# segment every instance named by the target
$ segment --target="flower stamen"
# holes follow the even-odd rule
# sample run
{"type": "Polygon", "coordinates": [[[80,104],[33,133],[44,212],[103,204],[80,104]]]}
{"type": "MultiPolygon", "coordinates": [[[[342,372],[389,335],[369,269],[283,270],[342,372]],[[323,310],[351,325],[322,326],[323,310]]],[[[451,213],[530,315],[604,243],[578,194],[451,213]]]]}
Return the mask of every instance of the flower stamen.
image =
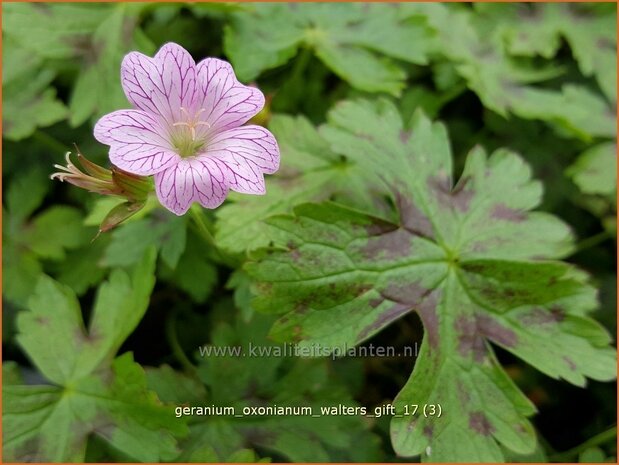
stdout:
{"type": "Polygon", "coordinates": [[[211,125],[205,121],[198,120],[198,117],[206,110],[202,107],[192,118],[189,113],[185,107],[180,107],[180,111],[185,115],[187,121],[182,121],[173,123],[172,126],[176,127],[183,126],[187,127],[191,134],[192,142],[196,141],[196,126],[205,126],[210,129],[211,125]]]}

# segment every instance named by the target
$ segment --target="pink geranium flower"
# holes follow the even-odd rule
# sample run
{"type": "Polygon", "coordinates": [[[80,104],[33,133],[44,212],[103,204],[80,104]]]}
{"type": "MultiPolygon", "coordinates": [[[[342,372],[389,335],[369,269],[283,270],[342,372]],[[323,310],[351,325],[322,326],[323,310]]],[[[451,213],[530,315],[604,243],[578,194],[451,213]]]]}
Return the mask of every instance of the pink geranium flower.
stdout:
{"type": "Polygon", "coordinates": [[[265,194],[264,173],[271,174],[279,168],[279,148],[273,135],[262,127],[254,125],[241,126],[259,112],[264,105],[264,97],[260,90],[239,83],[230,64],[216,58],[207,58],[197,64],[186,50],[174,43],[168,43],[161,48],[153,59],[135,51],[126,55],[121,66],[121,81],[125,94],[135,109],[121,110],[103,116],[96,124],[94,134],[97,140],[110,146],[109,156],[111,163],[130,173],[143,176],[154,175],[157,196],[164,206],[178,215],[184,214],[194,201],[207,208],[215,208],[223,202],[229,190],[250,194],[265,194]]]}

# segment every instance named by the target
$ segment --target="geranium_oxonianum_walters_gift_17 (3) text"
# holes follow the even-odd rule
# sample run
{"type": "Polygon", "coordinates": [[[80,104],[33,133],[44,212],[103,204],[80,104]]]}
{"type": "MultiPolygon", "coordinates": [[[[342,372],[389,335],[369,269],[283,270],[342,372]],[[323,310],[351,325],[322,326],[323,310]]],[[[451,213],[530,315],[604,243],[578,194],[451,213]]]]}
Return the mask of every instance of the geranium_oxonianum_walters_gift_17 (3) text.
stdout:
{"type": "Polygon", "coordinates": [[[264,174],[273,174],[279,167],[279,147],[272,133],[261,126],[244,124],[262,110],[265,100],[259,89],[241,84],[237,79],[230,64],[217,58],[207,58],[196,64],[191,55],[182,47],[173,43],[167,43],[151,58],[138,52],[132,52],[126,55],[121,64],[121,83],[128,100],[135,108],[116,111],[103,116],[95,125],[94,136],[100,142],[110,146],[109,155],[111,163],[129,173],[142,176],[153,175],[157,197],[163,206],[178,215],[184,214],[195,201],[207,208],[217,208],[225,199],[229,190],[249,194],[265,194],[264,174]]]}

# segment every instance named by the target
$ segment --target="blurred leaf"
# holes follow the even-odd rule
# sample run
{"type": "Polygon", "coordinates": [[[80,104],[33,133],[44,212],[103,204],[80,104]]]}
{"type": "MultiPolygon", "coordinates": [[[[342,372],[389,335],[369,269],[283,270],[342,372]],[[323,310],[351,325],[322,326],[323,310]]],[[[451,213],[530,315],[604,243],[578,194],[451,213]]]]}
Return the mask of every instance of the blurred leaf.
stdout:
{"type": "Polygon", "coordinates": [[[616,132],[615,112],[602,97],[582,85],[566,84],[559,90],[529,85],[536,82],[546,81],[559,75],[562,70],[555,65],[542,67],[524,59],[516,60],[506,54],[502,40],[491,35],[496,22],[474,22],[475,17],[470,11],[453,9],[441,4],[416,4],[412,6],[428,16],[428,21],[437,31],[437,48],[448,58],[453,61],[459,74],[466,79],[470,88],[477,93],[486,107],[504,116],[509,112],[524,118],[545,120],[553,124],[561,131],[588,140],[595,136],[614,137],[616,132]],[[453,37],[459,37],[454,42],[453,37]]]}
{"type": "Polygon", "coordinates": [[[166,211],[158,210],[150,217],[137,220],[118,226],[111,234],[112,239],[104,255],[103,263],[107,266],[127,266],[137,262],[149,247],[154,246],[160,251],[162,258],[167,265],[174,269],[178,262],[185,248],[186,234],[186,218],[176,216],[166,211]]]}
{"type": "Polygon", "coordinates": [[[506,448],[502,448],[506,461],[510,463],[545,463],[549,462],[547,455],[544,449],[538,440],[537,446],[533,452],[529,454],[517,454],[513,452],[506,448]]]}
{"type": "Polygon", "coordinates": [[[41,170],[35,167],[12,180],[9,185],[6,200],[8,210],[4,216],[3,231],[4,252],[3,257],[3,293],[4,297],[24,308],[27,299],[33,291],[35,285],[43,271],[40,261],[44,259],[59,261],[64,260],[68,251],[76,249],[88,242],[94,235],[92,229],[83,227],[81,213],[73,207],[59,205],[51,207],[32,217],[29,216],[38,209],[50,186],[50,182],[41,170]]]}
{"type": "Polygon", "coordinates": [[[203,445],[192,453],[188,461],[195,463],[269,463],[272,461],[268,458],[260,459],[254,451],[250,449],[241,449],[232,453],[228,456],[223,458],[219,456],[212,446],[208,445],[203,445]]]}
{"type": "Polygon", "coordinates": [[[35,217],[30,224],[26,226],[20,241],[26,244],[38,257],[60,260],[65,259],[65,249],[74,249],[87,242],[91,237],[90,230],[82,226],[82,215],[77,209],[67,206],[60,205],[51,207],[35,217]]]}
{"type": "Polygon", "coordinates": [[[14,177],[9,185],[8,191],[6,197],[6,205],[9,212],[11,213],[10,220],[13,224],[19,224],[31,215],[41,204],[51,185],[45,173],[40,169],[35,167],[23,174],[14,177]]]}
{"type": "Polygon", "coordinates": [[[78,295],[82,295],[90,288],[96,285],[104,279],[108,272],[107,268],[103,267],[101,263],[104,251],[108,243],[104,238],[100,237],[93,242],[90,242],[78,249],[73,250],[69,252],[64,260],[58,264],[57,271],[57,280],[71,288],[78,295]]]}
{"type": "Polygon", "coordinates": [[[251,302],[254,296],[251,292],[250,288],[251,284],[251,279],[242,268],[236,270],[230,277],[230,278],[226,284],[226,289],[234,289],[234,304],[239,310],[241,320],[247,322],[252,319],[254,312],[251,302]]]}
{"type": "Polygon", "coordinates": [[[393,417],[390,436],[396,453],[402,456],[422,455],[424,461],[500,461],[504,458],[498,443],[522,455],[534,451],[536,438],[528,418],[536,409],[512,382],[498,362],[489,343],[495,343],[553,378],[562,378],[581,387],[588,378],[611,381],[616,375],[616,351],[609,346],[610,337],[603,327],[585,315],[596,307],[595,291],[588,283],[587,276],[572,266],[555,260],[571,251],[571,234],[566,225],[550,214],[530,211],[541,202],[541,184],[530,179],[530,169],[518,155],[500,149],[489,157],[478,147],[469,154],[460,181],[452,183],[452,158],[445,128],[417,113],[408,131],[393,104],[385,101],[345,102],[332,111],[322,133],[334,151],[352,158],[390,187],[399,215],[398,223],[330,203],[298,206],[293,216],[276,216],[268,220],[275,230],[276,248],[262,253],[247,269],[257,282],[256,309],[284,315],[272,327],[270,334],[275,340],[342,349],[361,343],[407,313],[417,310],[426,332],[411,379],[394,400],[400,414],[405,405],[441,404],[443,418],[418,416],[393,417]]]}
{"type": "Polygon", "coordinates": [[[20,372],[19,366],[16,362],[10,361],[3,361],[2,366],[2,381],[3,385],[15,385],[23,383],[23,379],[20,372]]]}
{"type": "Polygon", "coordinates": [[[426,63],[429,34],[422,18],[416,16],[403,5],[355,4],[336,4],[301,3],[297,4],[255,4],[252,12],[243,12],[233,15],[232,25],[225,29],[224,46],[226,53],[230,58],[240,79],[251,80],[258,76],[262,71],[282,65],[295,55],[300,47],[310,47],[321,60],[339,76],[355,87],[372,92],[380,91],[398,95],[404,87],[405,72],[393,59],[397,59],[417,63],[426,63]]]}
{"type": "Polygon", "coordinates": [[[579,66],[582,73],[586,76],[595,76],[607,97],[612,101],[616,101],[617,80],[616,75],[616,5],[613,15],[606,8],[586,9],[577,4],[558,3],[554,4],[513,4],[509,6],[488,3],[475,5],[476,9],[496,25],[497,33],[506,39],[508,51],[512,54],[532,56],[538,54],[546,58],[554,58],[560,47],[562,38],[566,39],[579,66]]]}
{"type": "Polygon", "coordinates": [[[171,409],[162,406],[158,398],[146,389],[146,377],[141,367],[127,354],[113,360],[116,351],[137,325],[146,310],[154,282],[155,253],[152,249],[130,275],[117,269],[100,288],[88,331],[84,326],[79,305],[73,291],[47,277],[40,279],[27,311],[18,316],[19,342],[37,367],[54,385],[39,386],[3,385],[3,396],[7,407],[3,410],[4,440],[4,456],[13,461],[83,461],[87,436],[92,433],[99,435],[117,449],[140,461],[156,461],[172,457],[176,452],[173,434],[184,434],[184,422],[169,423],[171,409]]]}
{"type": "MultiPolygon", "coordinates": [[[[205,356],[199,367],[200,378],[208,388],[208,395],[183,376],[164,367],[159,374],[151,373],[152,387],[160,395],[179,403],[195,406],[233,406],[239,414],[245,406],[310,406],[318,413],[319,407],[343,404],[350,406],[357,405],[343,386],[331,377],[325,360],[293,358],[283,351],[283,346],[276,346],[265,339],[270,320],[261,315],[248,322],[237,321],[234,326],[221,322],[211,332],[211,343],[218,349],[239,347],[246,351],[246,356],[217,355],[205,356]],[[279,354],[249,356],[251,343],[261,350],[279,350],[279,354]],[[167,386],[174,385],[171,376],[175,377],[180,388],[177,394],[167,386]],[[186,397],[185,392],[202,392],[202,398],[186,397]],[[155,381],[163,377],[168,379],[163,384],[155,381]]],[[[192,416],[190,425],[191,433],[182,444],[183,452],[176,460],[213,460],[213,450],[218,457],[233,461],[249,459],[248,453],[238,451],[248,447],[272,451],[288,460],[308,462],[329,461],[331,449],[339,451],[345,457],[351,457],[350,450],[357,441],[362,441],[368,445],[367,456],[369,460],[380,460],[376,438],[368,430],[359,416],[249,416],[242,418],[217,415],[192,416]]]]}
{"type": "Polygon", "coordinates": [[[130,5],[116,4],[108,15],[98,24],[87,45],[89,49],[85,55],[80,74],[76,82],[70,101],[70,124],[75,127],[85,122],[93,113],[97,116],[125,107],[129,105],[120,85],[119,71],[121,62],[124,56],[128,51],[137,49],[147,54],[152,54],[155,50],[154,45],[141,36],[136,24],[138,20],[138,14],[145,4],[136,4],[130,5]]]}
{"type": "Polygon", "coordinates": [[[607,142],[593,146],[581,154],[574,164],[567,169],[566,173],[580,189],[582,194],[574,199],[576,203],[600,218],[605,229],[612,235],[616,237],[617,225],[616,219],[617,213],[617,147],[615,143],[607,142]]]}
{"type": "Polygon", "coordinates": [[[4,250],[2,256],[2,262],[3,272],[2,279],[3,297],[23,307],[34,289],[34,285],[37,281],[42,273],[42,267],[37,258],[32,252],[19,250],[15,245],[7,241],[3,241],[4,250]]]}
{"type": "Polygon", "coordinates": [[[3,86],[3,136],[12,140],[22,139],[32,134],[37,128],[51,125],[65,118],[67,114],[67,109],[56,97],[56,91],[48,86],[54,78],[54,72],[50,70],[38,70],[26,79],[13,81],[9,84],[3,86]]]}
{"type": "Polygon", "coordinates": [[[582,452],[579,456],[579,463],[602,463],[606,461],[606,456],[604,452],[600,448],[596,447],[590,447],[582,452]]]}
{"type": "Polygon", "coordinates": [[[168,365],[163,365],[158,368],[146,368],[146,374],[149,387],[156,390],[158,397],[164,402],[168,403],[183,404],[187,403],[192,404],[198,404],[206,395],[206,391],[204,385],[198,380],[185,374],[177,372],[168,365]]]}
{"type": "Polygon", "coordinates": [[[109,13],[110,5],[98,4],[89,5],[70,3],[49,4],[45,3],[12,3],[3,5],[3,32],[32,53],[43,58],[59,59],[64,58],[73,58],[76,54],[84,52],[84,48],[90,34],[92,34],[109,13]]]}
{"type": "MultiPolygon", "coordinates": [[[[4,67],[2,75],[2,82],[3,86],[7,85],[15,80],[28,79],[36,72],[42,62],[41,58],[27,49],[23,47],[17,42],[9,36],[3,39],[2,56],[4,67]]],[[[6,25],[6,12],[4,18],[6,25]]]]}

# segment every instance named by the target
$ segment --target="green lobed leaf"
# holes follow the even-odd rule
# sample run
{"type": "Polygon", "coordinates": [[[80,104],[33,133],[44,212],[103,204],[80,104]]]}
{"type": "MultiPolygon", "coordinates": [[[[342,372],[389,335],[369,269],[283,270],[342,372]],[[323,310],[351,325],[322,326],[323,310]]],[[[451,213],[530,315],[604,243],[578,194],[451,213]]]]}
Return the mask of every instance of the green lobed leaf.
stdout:
{"type": "Polygon", "coordinates": [[[386,92],[398,96],[404,86],[405,72],[394,59],[417,63],[426,63],[429,35],[424,20],[400,5],[356,4],[255,4],[253,10],[233,14],[232,25],[225,28],[224,47],[241,79],[248,80],[255,78],[263,71],[282,65],[295,55],[300,47],[310,48],[332,71],[355,87],[370,92],[386,92]]]}
{"type": "Polygon", "coordinates": [[[65,384],[92,373],[102,362],[110,359],[123,341],[134,329],[146,310],[150,293],[154,284],[153,270],[154,254],[150,250],[132,272],[132,276],[121,270],[115,270],[107,281],[99,288],[88,330],[84,327],[79,304],[73,291],[48,277],[43,277],[39,280],[34,294],[29,302],[29,311],[21,313],[18,318],[19,342],[47,379],[59,384],[65,384]],[[48,341],[51,334],[58,334],[57,341],[51,351],[48,341]]]}
{"type": "Polygon", "coordinates": [[[274,216],[269,221],[278,234],[277,248],[263,252],[246,268],[256,281],[256,309],[282,314],[269,333],[274,339],[341,349],[358,344],[408,313],[417,311],[426,331],[412,376],[394,401],[401,414],[405,405],[441,404],[442,417],[395,416],[390,426],[394,450],[401,456],[422,455],[423,461],[503,461],[500,444],[517,453],[526,454],[535,449],[535,434],[527,418],[536,410],[499,365],[490,343],[498,345],[550,376],[584,386],[586,377],[609,381],[616,376],[616,351],[608,346],[611,336],[587,314],[596,307],[596,295],[585,274],[567,264],[555,260],[571,251],[570,229],[550,214],[530,211],[541,202],[541,184],[530,179],[530,169],[518,155],[502,149],[488,157],[479,146],[470,153],[458,183],[452,180],[452,157],[445,128],[416,113],[410,127],[404,126],[394,105],[386,101],[345,102],[332,111],[322,133],[334,151],[356,160],[391,188],[399,222],[330,203],[299,205],[292,216],[274,216]]]}
{"type": "Polygon", "coordinates": [[[83,227],[81,213],[75,208],[63,205],[53,206],[30,218],[31,214],[38,208],[49,188],[49,183],[41,171],[36,168],[18,178],[9,185],[6,201],[10,212],[5,216],[9,219],[3,225],[3,242],[6,247],[3,257],[3,266],[5,270],[3,277],[4,296],[21,307],[25,307],[28,297],[32,294],[35,285],[43,271],[41,260],[51,260],[58,266],[63,266],[66,256],[85,244],[92,236],[92,230],[83,227]]]}
{"type": "Polygon", "coordinates": [[[39,386],[11,384],[2,387],[6,407],[3,412],[4,439],[3,444],[4,457],[12,461],[83,461],[88,434],[97,434],[115,448],[142,462],[172,458],[177,453],[173,435],[183,435],[184,422],[170,423],[171,409],[164,407],[155,395],[146,389],[146,376],[141,367],[133,361],[131,354],[126,354],[113,360],[116,351],[136,326],[146,310],[154,282],[155,251],[150,250],[129,276],[125,271],[115,270],[108,281],[100,287],[88,330],[84,326],[79,305],[71,290],[47,277],[41,277],[27,311],[18,315],[18,341],[40,371],[53,385],[39,386]]]}

